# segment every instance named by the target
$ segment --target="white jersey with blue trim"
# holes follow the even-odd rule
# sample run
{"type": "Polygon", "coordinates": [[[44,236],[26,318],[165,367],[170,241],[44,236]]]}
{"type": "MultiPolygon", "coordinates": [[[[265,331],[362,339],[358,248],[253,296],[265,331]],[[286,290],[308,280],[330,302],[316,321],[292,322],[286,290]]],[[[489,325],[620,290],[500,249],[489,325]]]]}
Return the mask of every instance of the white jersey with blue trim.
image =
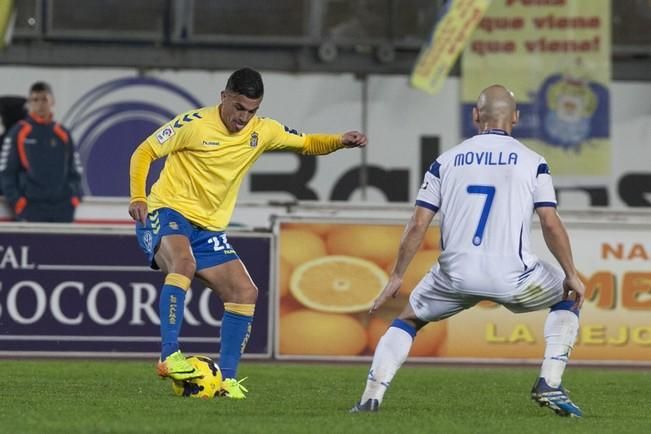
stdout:
{"type": "Polygon", "coordinates": [[[528,148],[502,130],[489,130],[465,141],[440,155],[429,168],[417,196],[416,205],[440,212],[441,223],[441,254],[439,258],[440,271],[449,278],[452,289],[469,294],[506,294],[514,292],[538,263],[538,258],[530,251],[529,240],[530,227],[535,208],[545,206],[555,207],[557,203],[549,167],[543,157],[528,148]]]}

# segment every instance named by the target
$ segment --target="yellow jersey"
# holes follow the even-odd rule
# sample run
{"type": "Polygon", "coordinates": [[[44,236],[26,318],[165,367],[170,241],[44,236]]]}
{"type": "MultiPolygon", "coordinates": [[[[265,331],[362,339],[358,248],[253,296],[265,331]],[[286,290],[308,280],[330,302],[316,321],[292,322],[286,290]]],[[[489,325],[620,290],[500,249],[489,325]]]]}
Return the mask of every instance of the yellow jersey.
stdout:
{"type": "Polygon", "coordinates": [[[189,111],[178,116],[148,137],[143,145],[148,144],[157,158],[167,157],[159,178],[153,186],[147,200],[149,212],[163,207],[172,208],[200,227],[216,231],[224,230],[228,225],[234,208],[241,183],[246,173],[263,152],[277,150],[293,150],[303,153],[326,153],[343,147],[338,136],[305,135],[285,127],[276,120],[254,116],[241,131],[231,134],[221,119],[218,105],[189,111]],[[314,140],[327,144],[326,150],[321,149],[317,152],[304,152],[311,149],[309,136],[314,140]]]}

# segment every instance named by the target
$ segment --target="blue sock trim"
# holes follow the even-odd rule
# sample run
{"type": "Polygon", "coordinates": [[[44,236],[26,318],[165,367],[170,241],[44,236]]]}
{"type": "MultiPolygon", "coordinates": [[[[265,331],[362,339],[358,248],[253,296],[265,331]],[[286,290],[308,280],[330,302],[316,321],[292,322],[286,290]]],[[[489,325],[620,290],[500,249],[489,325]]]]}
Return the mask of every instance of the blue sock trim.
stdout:
{"type": "Polygon", "coordinates": [[[183,321],[184,315],[184,308],[186,291],[176,286],[165,284],[162,288],[159,303],[160,326],[161,340],[161,360],[163,360],[173,353],[179,350],[178,339],[183,321]]]}
{"type": "Polygon", "coordinates": [[[413,338],[415,338],[417,332],[416,328],[412,326],[406,322],[400,319],[396,319],[391,323],[391,327],[395,327],[405,331],[406,332],[413,338]]]}
{"type": "Polygon", "coordinates": [[[249,339],[253,317],[229,312],[225,312],[222,319],[221,334],[221,344],[219,364],[223,378],[236,378],[237,371],[241,356],[249,339]]]}
{"type": "Polygon", "coordinates": [[[550,311],[562,310],[566,310],[570,311],[576,315],[579,316],[579,309],[575,306],[575,302],[572,300],[563,300],[552,306],[551,305],[550,311]]]}

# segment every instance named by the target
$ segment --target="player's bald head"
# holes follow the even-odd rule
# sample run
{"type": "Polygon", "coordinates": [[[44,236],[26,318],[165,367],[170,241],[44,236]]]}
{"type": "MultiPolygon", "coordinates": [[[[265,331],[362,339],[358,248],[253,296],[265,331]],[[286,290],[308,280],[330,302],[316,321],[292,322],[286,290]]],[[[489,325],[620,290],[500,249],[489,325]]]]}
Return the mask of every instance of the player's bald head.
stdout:
{"type": "Polygon", "coordinates": [[[516,111],[516,104],[514,94],[504,86],[496,84],[485,88],[480,94],[476,104],[480,122],[492,122],[507,121],[511,119],[516,111]]]}

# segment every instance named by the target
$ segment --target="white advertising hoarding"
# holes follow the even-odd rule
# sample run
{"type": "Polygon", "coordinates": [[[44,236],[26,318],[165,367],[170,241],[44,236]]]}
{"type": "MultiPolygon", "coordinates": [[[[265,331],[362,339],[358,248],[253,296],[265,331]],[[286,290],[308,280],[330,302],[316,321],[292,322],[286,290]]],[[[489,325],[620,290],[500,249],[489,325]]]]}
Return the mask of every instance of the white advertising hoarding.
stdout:
{"type": "MultiPolygon", "coordinates": [[[[239,199],[243,201],[294,200],[344,200],[373,203],[393,202],[412,203],[425,166],[435,158],[437,145],[442,152],[458,143],[460,136],[460,116],[459,79],[449,78],[437,96],[426,95],[409,88],[407,76],[370,75],[366,83],[350,74],[289,74],[263,71],[266,92],[259,115],[271,117],[301,132],[337,132],[365,128],[370,140],[366,153],[356,150],[340,151],[325,157],[307,157],[284,153],[263,155],[243,183],[239,199]],[[359,189],[360,179],[365,176],[370,186],[364,193],[359,189]],[[365,160],[368,165],[365,173],[359,170],[365,160]],[[363,85],[367,86],[367,100],[363,100],[363,85]]],[[[216,104],[229,72],[152,70],[144,74],[132,69],[75,69],[20,67],[3,67],[0,71],[1,95],[25,95],[30,85],[37,80],[50,81],[55,93],[57,118],[72,129],[72,135],[79,147],[86,168],[85,187],[87,195],[125,197],[128,193],[128,162],[130,154],[140,141],[168,119],[195,106],[216,104]]],[[[569,208],[647,206],[651,201],[651,173],[647,167],[651,157],[651,84],[628,82],[612,84],[612,136],[613,148],[612,175],[595,177],[555,176],[562,207],[569,208]]],[[[161,168],[154,166],[154,174],[161,168]]]]}

